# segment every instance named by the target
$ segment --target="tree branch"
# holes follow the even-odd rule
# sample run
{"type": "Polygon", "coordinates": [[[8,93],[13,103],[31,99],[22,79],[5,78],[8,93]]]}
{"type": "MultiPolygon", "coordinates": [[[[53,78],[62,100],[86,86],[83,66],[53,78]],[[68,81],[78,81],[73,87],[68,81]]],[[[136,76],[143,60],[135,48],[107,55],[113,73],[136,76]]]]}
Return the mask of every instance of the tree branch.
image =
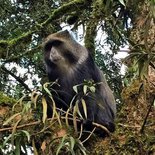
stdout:
{"type": "Polygon", "coordinates": [[[48,19],[41,23],[37,23],[36,21],[36,26],[31,30],[28,32],[22,34],[18,37],[11,40],[0,40],[0,57],[2,57],[6,51],[7,48],[10,47],[17,45],[20,41],[25,39],[25,38],[29,37],[34,33],[43,29],[46,25],[51,24],[51,22],[58,19],[63,16],[67,11],[67,13],[72,12],[76,10],[86,9],[86,7],[90,6],[92,1],[93,0],[75,0],[70,2],[66,4],[65,4],[58,8],[54,10],[52,10],[50,17],[48,19]]]}
{"type": "Polygon", "coordinates": [[[142,126],[141,125],[140,133],[143,133],[144,132],[144,128],[148,117],[152,107],[155,101],[155,94],[153,97],[153,100],[152,100],[147,113],[144,119],[142,126]]]}
{"type": "Polygon", "coordinates": [[[24,56],[25,55],[29,54],[30,53],[34,53],[38,51],[39,48],[40,50],[41,46],[41,45],[38,46],[30,50],[23,52],[25,53],[20,53],[19,55],[15,55],[10,57],[9,58],[4,60],[3,62],[7,63],[10,62],[15,62],[16,60],[16,63],[19,58],[24,56]]]}
{"type": "Polygon", "coordinates": [[[76,0],[72,1],[63,5],[57,9],[52,12],[50,17],[44,22],[40,24],[41,26],[42,27],[43,27],[48,24],[51,23],[52,20],[55,20],[60,18],[61,17],[67,12],[67,13],[72,12],[76,10],[79,10],[84,9],[89,6],[91,5],[92,0],[76,0]]]}
{"type": "Polygon", "coordinates": [[[31,89],[25,84],[23,80],[20,80],[22,79],[18,77],[10,71],[8,70],[3,66],[1,66],[1,69],[12,76],[14,78],[23,86],[24,86],[24,88],[30,92],[31,92],[31,89]]]}
{"type": "Polygon", "coordinates": [[[93,9],[90,19],[89,19],[87,24],[86,27],[86,32],[84,40],[85,46],[90,52],[94,59],[95,55],[95,40],[97,32],[96,31],[97,26],[100,19],[96,14],[96,9],[97,5],[96,7],[97,4],[95,0],[93,4],[93,9]]]}
{"type": "Polygon", "coordinates": [[[0,57],[4,58],[3,57],[4,54],[2,53],[6,53],[6,49],[9,47],[13,47],[13,46],[17,45],[17,43],[27,38],[31,37],[31,36],[34,32],[35,31],[31,31],[24,33],[17,37],[13,39],[9,40],[0,40],[0,57]]]}

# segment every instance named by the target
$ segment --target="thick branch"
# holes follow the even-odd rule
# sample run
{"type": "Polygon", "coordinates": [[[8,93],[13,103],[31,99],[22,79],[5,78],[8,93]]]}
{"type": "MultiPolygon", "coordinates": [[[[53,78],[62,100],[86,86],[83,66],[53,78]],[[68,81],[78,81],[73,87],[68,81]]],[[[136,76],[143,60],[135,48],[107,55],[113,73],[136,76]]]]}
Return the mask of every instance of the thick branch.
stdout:
{"type": "Polygon", "coordinates": [[[90,20],[87,24],[86,32],[85,39],[85,46],[90,52],[93,57],[95,56],[95,43],[96,33],[96,29],[98,22],[95,23],[94,21],[96,21],[94,19],[90,19],[90,20]]]}
{"type": "Polygon", "coordinates": [[[97,4],[95,0],[93,6],[93,10],[90,18],[86,26],[87,26],[86,29],[86,34],[84,40],[85,38],[85,45],[86,47],[90,52],[93,57],[95,57],[95,40],[97,32],[96,28],[97,28],[98,23],[100,19],[100,17],[96,15],[96,9],[98,2],[97,4]]]}
{"type": "Polygon", "coordinates": [[[86,9],[86,7],[90,6],[92,1],[93,0],[76,0],[72,1],[63,5],[57,9],[52,12],[50,17],[44,22],[41,24],[40,24],[42,27],[48,24],[54,20],[59,19],[61,17],[67,12],[67,13],[72,12],[76,10],[77,10],[77,11],[82,9],[86,9]]]}
{"type": "Polygon", "coordinates": [[[8,70],[3,66],[1,66],[1,69],[12,76],[14,78],[23,86],[24,86],[24,88],[30,92],[31,92],[31,89],[25,84],[23,80],[20,80],[22,79],[18,77],[10,71],[8,70]]]}

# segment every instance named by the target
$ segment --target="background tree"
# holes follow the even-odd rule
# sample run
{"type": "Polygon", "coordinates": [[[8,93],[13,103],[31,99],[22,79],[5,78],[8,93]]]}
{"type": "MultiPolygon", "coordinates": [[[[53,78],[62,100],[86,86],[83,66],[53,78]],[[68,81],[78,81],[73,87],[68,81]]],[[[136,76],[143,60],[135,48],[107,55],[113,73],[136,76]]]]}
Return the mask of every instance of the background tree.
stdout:
{"type": "MultiPolygon", "coordinates": [[[[31,91],[36,90],[47,81],[47,76],[44,68],[41,45],[45,37],[50,34],[68,27],[80,37],[83,38],[85,46],[89,49],[96,62],[106,75],[109,83],[114,93],[120,108],[118,114],[118,127],[115,138],[111,138],[111,140],[104,141],[105,148],[101,147],[103,142],[99,141],[91,152],[95,154],[101,151],[116,153],[119,152],[129,154],[145,152],[147,154],[153,152],[154,137],[151,135],[154,131],[154,106],[153,108],[155,89],[155,78],[154,74],[155,64],[155,46],[154,42],[155,34],[155,2],[152,0],[135,1],[121,0],[37,0],[8,0],[4,1],[0,1],[0,10],[1,14],[0,21],[0,75],[1,107],[5,111],[1,111],[2,121],[0,126],[3,128],[4,120],[9,120],[7,126],[11,122],[14,127],[12,131],[12,137],[4,144],[4,137],[9,137],[6,131],[10,130],[4,128],[1,148],[11,141],[16,147],[15,151],[20,152],[20,146],[24,147],[31,142],[35,153],[35,142],[36,135],[40,138],[45,139],[46,129],[43,134],[38,134],[34,135],[33,132],[41,122],[37,122],[43,112],[41,107],[34,108],[37,101],[43,104],[44,111],[44,98],[31,91]],[[125,45],[129,45],[128,56],[124,61],[128,68],[125,77],[120,74],[121,63],[115,57],[120,47],[124,47],[125,45]],[[16,110],[10,113],[8,112],[13,105],[8,103],[14,103],[14,98],[17,100],[27,93],[31,93],[31,98],[27,95],[19,101],[20,105],[16,110]],[[31,120],[36,120],[34,128],[27,128],[18,132],[15,130],[20,123],[31,125],[31,120]],[[144,126],[148,123],[146,134],[140,135],[138,131],[144,131],[144,126]],[[4,94],[13,97],[8,99],[4,94]],[[79,34],[79,30],[83,32],[81,36],[79,34]],[[118,141],[114,146],[113,141],[118,141]],[[39,113],[34,115],[35,110],[39,113]],[[34,107],[31,105],[33,99],[34,107]],[[20,139],[20,137],[25,137],[25,139],[20,139]],[[101,39],[97,39],[99,35],[101,39]],[[148,143],[144,144],[145,140],[148,143]],[[122,104],[119,103],[123,100],[122,104]],[[22,114],[20,112],[22,108],[22,114]]],[[[76,141],[76,151],[86,150],[81,143],[76,141]]],[[[44,142],[48,144],[47,139],[42,141],[42,151],[45,149],[44,142]]],[[[63,142],[68,141],[72,143],[72,138],[66,137],[63,142]]],[[[44,85],[44,90],[47,94],[48,91],[44,85]]],[[[46,127],[49,129],[48,122],[46,127]]],[[[40,130],[43,125],[40,125],[40,130]]]]}

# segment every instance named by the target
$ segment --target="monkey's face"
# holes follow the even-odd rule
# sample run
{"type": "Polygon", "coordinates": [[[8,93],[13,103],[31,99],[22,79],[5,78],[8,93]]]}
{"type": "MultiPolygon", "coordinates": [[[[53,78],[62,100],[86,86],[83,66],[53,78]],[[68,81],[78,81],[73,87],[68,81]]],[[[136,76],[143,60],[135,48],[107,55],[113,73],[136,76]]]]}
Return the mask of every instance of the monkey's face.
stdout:
{"type": "Polygon", "coordinates": [[[58,40],[49,40],[45,45],[44,49],[45,51],[45,59],[56,65],[57,65],[65,61],[64,56],[63,58],[63,54],[61,50],[62,46],[61,48],[62,45],[60,44],[64,44],[60,41],[58,40]]]}
{"type": "Polygon", "coordinates": [[[44,45],[44,49],[45,53],[44,52],[45,60],[46,64],[50,67],[52,67],[52,65],[55,65],[57,68],[59,70],[65,72],[63,71],[68,71],[74,69],[87,58],[88,54],[88,52],[85,48],[75,41],[68,31],[64,31],[50,35],[47,37],[44,45]]]}

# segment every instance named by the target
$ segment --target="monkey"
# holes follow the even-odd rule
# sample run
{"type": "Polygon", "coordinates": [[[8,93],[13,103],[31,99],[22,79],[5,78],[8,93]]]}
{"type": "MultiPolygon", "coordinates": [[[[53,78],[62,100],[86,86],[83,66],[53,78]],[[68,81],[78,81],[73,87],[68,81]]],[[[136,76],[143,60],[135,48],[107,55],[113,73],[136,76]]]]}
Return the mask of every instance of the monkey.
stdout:
{"type": "MultiPolygon", "coordinates": [[[[61,31],[50,35],[46,38],[43,44],[44,54],[44,60],[48,77],[50,82],[58,80],[58,85],[55,85],[54,89],[58,92],[54,94],[54,99],[57,107],[61,108],[66,111],[70,106],[71,101],[76,94],[73,88],[76,85],[80,84],[84,82],[84,80],[91,81],[91,79],[95,83],[101,83],[96,85],[95,92],[88,95],[83,95],[82,90],[82,86],[79,90],[79,93],[76,99],[84,98],[87,109],[87,118],[82,122],[86,125],[84,127],[89,130],[92,129],[92,122],[100,124],[106,127],[110,132],[114,132],[115,128],[115,124],[114,122],[116,114],[116,108],[115,99],[111,90],[107,83],[105,78],[102,72],[99,68],[95,63],[89,51],[83,46],[76,41],[70,33],[69,31],[65,30],[66,31],[61,31]]],[[[78,104],[80,112],[84,115],[83,107],[80,100],[78,104]]],[[[52,106],[50,110],[49,108],[49,113],[52,113],[52,106]]],[[[101,130],[98,131],[102,132],[101,130]]]]}

